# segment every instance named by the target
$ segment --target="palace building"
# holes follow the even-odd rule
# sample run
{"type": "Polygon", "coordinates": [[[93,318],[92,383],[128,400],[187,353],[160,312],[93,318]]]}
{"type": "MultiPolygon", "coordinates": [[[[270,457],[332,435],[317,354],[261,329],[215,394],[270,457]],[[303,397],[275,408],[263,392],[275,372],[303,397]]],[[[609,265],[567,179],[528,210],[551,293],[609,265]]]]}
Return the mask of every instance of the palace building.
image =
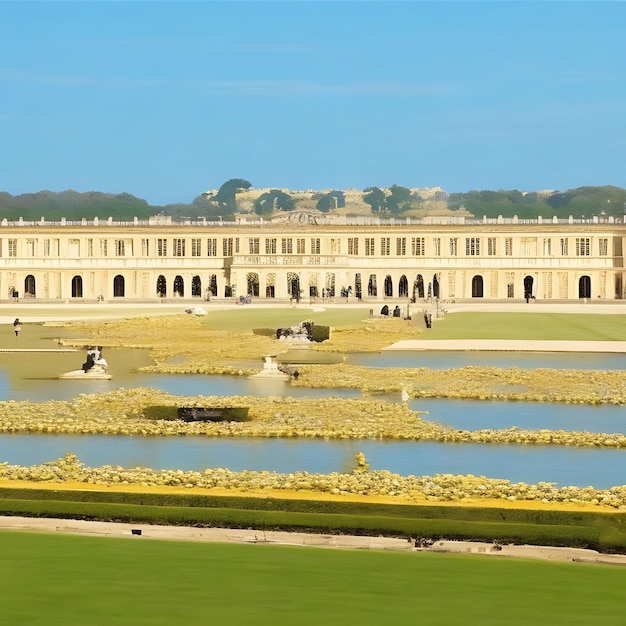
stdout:
{"type": "Polygon", "coordinates": [[[127,299],[131,300],[236,298],[248,295],[261,300],[277,300],[342,297],[372,302],[394,299],[510,299],[535,298],[543,300],[624,299],[624,244],[626,226],[614,218],[579,220],[542,220],[441,218],[394,220],[333,218],[311,211],[294,211],[274,221],[247,221],[211,223],[201,219],[177,221],[163,217],[121,223],[112,221],[10,222],[3,220],[0,225],[0,294],[5,298],[98,300],[127,299]]]}

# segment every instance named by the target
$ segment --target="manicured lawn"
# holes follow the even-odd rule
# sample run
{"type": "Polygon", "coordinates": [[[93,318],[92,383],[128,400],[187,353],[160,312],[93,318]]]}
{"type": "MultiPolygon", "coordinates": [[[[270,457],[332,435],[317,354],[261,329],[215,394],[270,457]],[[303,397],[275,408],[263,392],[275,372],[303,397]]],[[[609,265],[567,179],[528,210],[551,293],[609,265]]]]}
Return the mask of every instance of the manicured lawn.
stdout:
{"type": "Polygon", "coordinates": [[[626,341],[626,315],[539,313],[517,313],[464,312],[448,314],[444,319],[434,320],[433,327],[423,333],[422,339],[492,339],[598,341],[626,341]]]}
{"type": "Polygon", "coordinates": [[[571,563],[567,564],[474,556],[334,550],[260,545],[233,545],[149,540],[138,537],[124,539],[10,532],[0,532],[1,557],[2,623],[61,625],[144,625],[247,624],[298,625],[464,624],[550,625],[557,624],[622,624],[626,569],[571,563]]]}

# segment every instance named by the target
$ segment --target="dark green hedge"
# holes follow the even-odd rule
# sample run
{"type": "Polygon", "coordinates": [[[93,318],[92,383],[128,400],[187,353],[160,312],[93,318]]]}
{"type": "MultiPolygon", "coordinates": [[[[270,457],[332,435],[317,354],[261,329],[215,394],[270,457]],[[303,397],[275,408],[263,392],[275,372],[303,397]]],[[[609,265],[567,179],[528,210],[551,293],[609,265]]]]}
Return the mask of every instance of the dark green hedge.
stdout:
{"type": "Polygon", "coordinates": [[[311,531],[316,532],[366,534],[474,540],[559,546],[585,547],[607,552],[623,552],[626,548],[626,515],[619,513],[551,511],[443,506],[390,505],[227,496],[223,497],[180,494],[147,494],[94,491],[41,490],[35,489],[0,489],[0,513],[7,515],[72,518],[139,523],[311,531]]]}

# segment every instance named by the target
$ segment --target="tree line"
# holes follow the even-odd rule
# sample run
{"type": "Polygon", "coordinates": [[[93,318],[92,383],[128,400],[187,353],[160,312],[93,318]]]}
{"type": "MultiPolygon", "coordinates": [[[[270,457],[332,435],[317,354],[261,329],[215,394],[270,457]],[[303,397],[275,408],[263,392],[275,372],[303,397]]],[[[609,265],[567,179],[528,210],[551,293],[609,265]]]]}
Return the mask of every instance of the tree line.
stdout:
{"type": "MultiPolygon", "coordinates": [[[[217,191],[199,194],[189,203],[177,203],[165,205],[151,205],[145,200],[128,193],[112,194],[101,192],[80,193],[73,190],[54,192],[46,190],[12,196],[9,192],[0,192],[0,219],[37,221],[42,218],[48,221],[56,221],[63,217],[72,220],[112,217],[115,221],[126,221],[135,218],[143,219],[160,214],[181,218],[218,220],[231,221],[241,210],[238,196],[252,187],[249,181],[239,178],[227,180],[217,191]]],[[[441,194],[446,207],[450,211],[465,210],[476,217],[511,217],[515,215],[522,219],[540,216],[574,217],[578,218],[595,215],[623,216],[626,212],[626,189],[614,186],[586,186],[564,191],[544,192],[522,192],[518,190],[472,190],[462,193],[441,194]]],[[[361,192],[362,205],[374,215],[385,218],[419,214],[429,203],[414,190],[395,184],[388,187],[367,187],[361,192]]],[[[283,190],[272,189],[259,195],[253,202],[252,210],[256,215],[266,217],[296,209],[301,199],[283,190]]],[[[314,208],[324,213],[330,213],[346,208],[346,195],[341,189],[312,193],[311,199],[314,208]]]]}

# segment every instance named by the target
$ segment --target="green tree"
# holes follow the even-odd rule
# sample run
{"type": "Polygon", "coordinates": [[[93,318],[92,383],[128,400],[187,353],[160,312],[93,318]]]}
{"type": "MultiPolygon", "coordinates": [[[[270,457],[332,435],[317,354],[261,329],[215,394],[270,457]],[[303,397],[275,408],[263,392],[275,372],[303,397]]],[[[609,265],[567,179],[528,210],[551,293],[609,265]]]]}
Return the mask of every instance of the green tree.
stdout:
{"type": "Polygon", "coordinates": [[[396,217],[411,207],[412,198],[410,189],[393,184],[390,188],[390,195],[386,199],[387,208],[391,214],[396,217]]]}
{"type": "Polygon", "coordinates": [[[254,210],[257,215],[269,215],[277,211],[289,211],[293,209],[295,203],[292,197],[288,194],[279,190],[274,189],[263,194],[256,199],[254,203],[254,210]]]}
{"type": "Polygon", "coordinates": [[[332,209],[341,208],[345,207],[345,195],[343,191],[336,191],[334,190],[330,192],[321,194],[316,194],[312,197],[317,200],[316,208],[321,211],[326,213],[332,209]]]}
{"type": "Polygon", "coordinates": [[[364,202],[370,205],[373,213],[381,214],[386,208],[386,195],[379,187],[369,187],[364,190],[365,195],[363,197],[364,202]]]}
{"type": "Polygon", "coordinates": [[[237,211],[236,194],[251,187],[251,183],[244,179],[236,178],[238,179],[231,179],[222,184],[218,191],[209,201],[214,204],[226,214],[233,214],[237,211]]]}

